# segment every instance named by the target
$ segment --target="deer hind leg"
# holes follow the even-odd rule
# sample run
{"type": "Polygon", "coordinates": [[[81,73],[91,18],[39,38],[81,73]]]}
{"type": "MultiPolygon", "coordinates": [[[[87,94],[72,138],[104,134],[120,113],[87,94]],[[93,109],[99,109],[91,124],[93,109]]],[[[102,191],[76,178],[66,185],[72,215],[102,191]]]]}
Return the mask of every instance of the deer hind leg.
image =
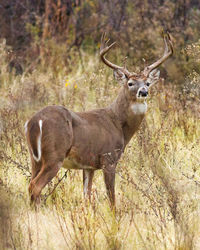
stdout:
{"type": "Polygon", "coordinates": [[[116,165],[114,164],[112,165],[106,165],[103,169],[104,179],[107,192],[107,193],[110,203],[112,209],[115,209],[115,171],[116,165]]]}
{"type": "Polygon", "coordinates": [[[88,196],[89,200],[91,200],[91,196],[92,182],[94,174],[94,170],[83,170],[83,187],[84,197],[87,198],[88,196]]]}
{"type": "Polygon", "coordinates": [[[31,159],[31,179],[28,190],[30,195],[32,192],[33,185],[33,181],[40,171],[42,166],[42,163],[40,162],[35,162],[32,156],[31,159]]]}
{"type": "Polygon", "coordinates": [[[31,203],[35,203],[38,204],[39,202],[39,197],[42,190],[46,185],[47,183],[51,181],[53,177],[55,177],[58,171],[62,165],[62,162],[57,162],[53,164],[43,165],[43,166],[38,174],[31,182],[29,186],[29,191],[30,195],[31,203]]]}
{"type": "Polygon", "coordinates": [[[42,162],[41,161],[37,162],[34,160],[32,156],[31,157],[31,180],[32,180],[37,176],[40,171],[42,166],[42,162]]]}

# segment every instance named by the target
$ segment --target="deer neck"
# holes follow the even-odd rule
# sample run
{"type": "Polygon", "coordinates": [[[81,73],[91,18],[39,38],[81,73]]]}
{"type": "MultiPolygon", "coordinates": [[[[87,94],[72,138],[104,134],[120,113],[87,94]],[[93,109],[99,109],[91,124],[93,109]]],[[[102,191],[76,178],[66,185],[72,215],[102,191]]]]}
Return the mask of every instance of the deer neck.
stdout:
{"type": "Polygon", "coordinates": [[[147,110],[147,105],[145,101],[131,101],[128,97],[126,93],[124,88],[123,87],[120,91],[118,96],[115,101],[111,104],[109,108],[111,109],[120,125],[123,131],[125,139],[126,144],[127,144],[135,132],[138,130],[147,110]]]}

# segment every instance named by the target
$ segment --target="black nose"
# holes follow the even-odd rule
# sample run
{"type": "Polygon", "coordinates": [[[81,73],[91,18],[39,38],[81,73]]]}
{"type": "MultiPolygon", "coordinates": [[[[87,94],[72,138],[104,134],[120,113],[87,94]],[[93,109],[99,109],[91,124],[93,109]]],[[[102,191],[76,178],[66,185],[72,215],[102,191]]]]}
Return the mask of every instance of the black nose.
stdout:
{"type": "Polygon", "coordinates": [[[145,89],[141,89],[138,94],[140,98],[140,95],[142,97],[146,97],[148,95],[148,91],[145,89]]]}

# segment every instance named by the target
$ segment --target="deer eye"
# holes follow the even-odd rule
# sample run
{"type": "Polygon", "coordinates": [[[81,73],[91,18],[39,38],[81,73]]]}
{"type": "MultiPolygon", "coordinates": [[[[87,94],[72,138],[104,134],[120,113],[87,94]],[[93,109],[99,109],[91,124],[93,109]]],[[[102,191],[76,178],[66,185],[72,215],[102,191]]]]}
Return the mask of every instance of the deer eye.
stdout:
{"type": "Polygon", "coordinates": [[[130,82],[128,84],[129,87],[133,86],[133,84],[134,83],[130,82]]]}
{"type": "Polygon", "coordinates": [[[149,88],[150,84],[148,81],[146,84],[149,88]]]}

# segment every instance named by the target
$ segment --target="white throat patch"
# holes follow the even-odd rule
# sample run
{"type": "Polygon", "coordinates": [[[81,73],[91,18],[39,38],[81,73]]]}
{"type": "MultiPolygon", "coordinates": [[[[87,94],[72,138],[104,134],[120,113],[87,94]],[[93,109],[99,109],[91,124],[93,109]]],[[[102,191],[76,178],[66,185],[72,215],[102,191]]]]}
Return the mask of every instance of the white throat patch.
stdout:
{"type": "Polygon", "coordinates": [[[147,109],[147,103],[145,102],[143,103],[134,103],[131,107],[132,110],[135,115],[141,115],[146,113],[147,109]]]}

